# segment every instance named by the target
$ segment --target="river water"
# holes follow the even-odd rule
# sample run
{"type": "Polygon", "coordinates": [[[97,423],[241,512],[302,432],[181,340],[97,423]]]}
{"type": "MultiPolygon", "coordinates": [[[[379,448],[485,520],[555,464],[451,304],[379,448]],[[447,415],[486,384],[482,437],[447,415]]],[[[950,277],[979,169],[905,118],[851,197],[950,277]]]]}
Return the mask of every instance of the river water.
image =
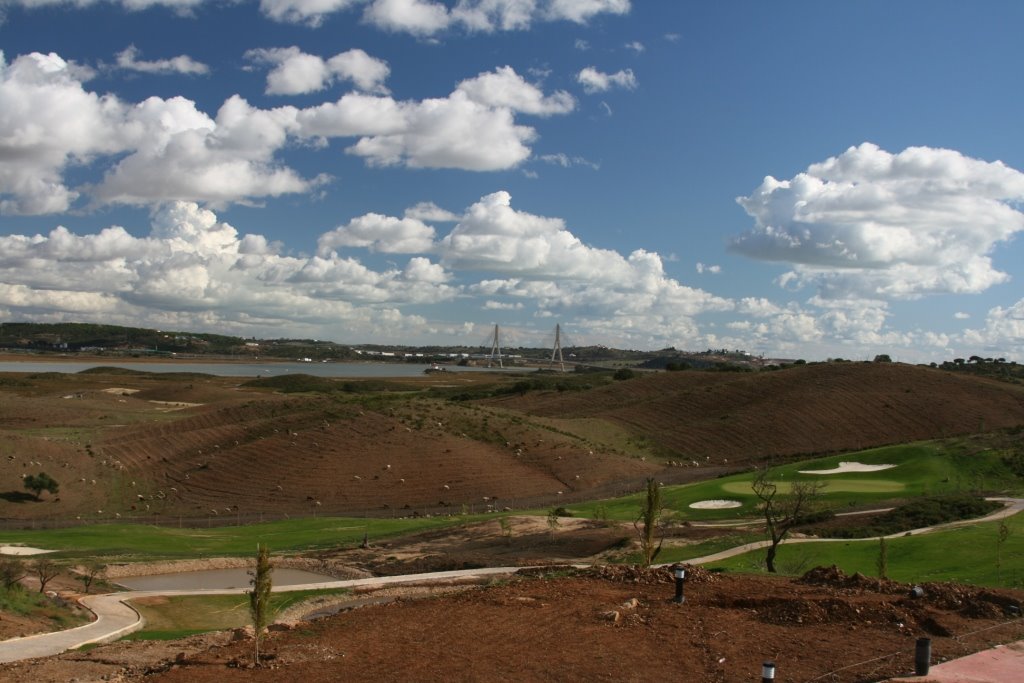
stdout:
{"type": "MultiPolygon", "coordinates": [[[[395,378],[421,376],[430,365],[414,363],[309,363],[301,362],[231,363],[205,362],[201,363],[185,361],[171,362],[137,362],[109,359],[89,361],[0,361],[0,372],[41,373],[45,372],[74,373],[97,367],[113,367],[159,373],[202,373],[219,376],[240,377],[269,377],[293,374],[304,374],[322,377],[355,378],[395,378]]],[[[506,369],[451,365],[442,367],[453,373],[471,372],[530,372],[532,368],[506,369]]]]}
{"type": "MultiPolygon", "coordinates": [[[[116,583],[130,590],[145,591],[180,590],[250,588],[250,578],[247,569],[219,569],[130,577],[118,579],[116,583]]],[[[274,568],[271,577],[274,586],[287,586],[336,581],[333,577],[297,569],[274,568]]]]}

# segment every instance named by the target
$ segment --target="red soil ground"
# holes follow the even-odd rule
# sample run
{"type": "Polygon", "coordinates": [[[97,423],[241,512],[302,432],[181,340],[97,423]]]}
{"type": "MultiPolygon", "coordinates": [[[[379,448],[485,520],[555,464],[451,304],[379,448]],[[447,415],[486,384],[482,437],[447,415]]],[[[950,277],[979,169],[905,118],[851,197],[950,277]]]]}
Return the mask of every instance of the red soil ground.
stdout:
{"type": "Polygon", "coordinates": [[[778,682],[866,683],[912,673],[916,638],[931,637],[934,663],[1024,637],[1024,620],[1007,616],[1008,608],[1024,599],[1022,591],[992,591],[949,584],[925,584],[925,597],[911,600],[908,587],[819,568],[802,579],[711,574],[691,567],[684,605],[672,603],[673,585],[667,571],[646,572],[627,567],[602,568],[570,578],[526,578],[454,595],[368,606],[271,634],[263,644],[263,667],[252,669],[252,641],[226,642],[222,639],[167,644],[160,650],[144,644],[117,644],[45,661],[1,666],[0,679],[16,682],[61,681],[88,674],[110,680],[179,683],[378,681],[685,681],[689,683],[759,681],[762,661],[775,661],[778,682]]]}

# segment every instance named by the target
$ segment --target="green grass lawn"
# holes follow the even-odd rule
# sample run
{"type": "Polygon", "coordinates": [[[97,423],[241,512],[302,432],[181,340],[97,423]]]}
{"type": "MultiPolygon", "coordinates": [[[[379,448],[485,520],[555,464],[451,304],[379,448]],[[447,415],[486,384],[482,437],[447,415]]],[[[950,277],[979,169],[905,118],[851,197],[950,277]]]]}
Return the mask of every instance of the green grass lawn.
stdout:
{"type": "MultiPolygon", "coordinates": [[[[849,509],[890,505],[893,501],[919,496],[975,490],[1012,494],[1024,492],[1024,480],[1014,475],[1001,460],[1001,453],[992,450],[969,454],[965,445],[952,442],[927,442],[880,448],[817,459],[771,468],[769,475],[784,491],[794,482],[821,481],[824,485],[823,500],[830,509],[839,512],[849,509]],[[802,474],[800,470],[826,470],[838,467],[840,462],[858,462],[866,464],[894,464],[893,468],[871,472],[856,472],[826,475],[802,474]]],[[[681,518],[697,521],[748,518],[757,515],[757,499],[750,486],[755,474],[749,472],[688,485],[663,487],[662,494],[663,505],[681,518]],[[693,502],[719,499],[733,500],[742,504],[737,508],[702,510],[689,507],[693,502]]],[[[568,505],[568,510],[575,516],[633,520],[641,508],[641,494],[636,494],[619,498],[568,505]]]]}
{"type": "Polygon", "coordinates": [[[257,542],[266,543],[274,553],[293,552],[354,545],[362,541],[364,533],[374,539],[454,525],[481,518],[470,516],[457,518],[380,519],[336,518],[296,519],[242,526],[195,529],[122,524],[95,525],[53,530],[21,530],[0,532],[0,541],[58,550],[51,558],[102,558],[106,560],[135,561],[222,556],[253,556],[257,542]]]}
{"type": "MultiPolygon", "coordinates": [[[[143,629],[127,636],[125,640],[162,640],[179,638],[198,633],[242,627],[252,623],[247,594],[235,595],[186,596],[140,599],[131,603],[145,619],[146,623],[143,629]]],[[[271,619],[285,609],[313,597],[347,594],[346,589],[323,591],[300,591],[272,594],[270,602],[271,619]]]]}
{"type": "MultiPolygon", "coordinates": [[[[888,578],[903,582],[955,581],[980,585],[1024,588],[1024,515],[1018,514],[1006,519],[1005,523],[1010,532],[1001,550],[1001,568],[997,566],[998,522],[988,522],[921,535],[888,539],[888,578]]],[[[879,555],[879,543],[876,538],[860,541],[849,541],[784,544],[780,547],[777,562],[781,573],[799,573],[816,566],[836,565],[848,574],[858,572],[870,576],[877,576],[876,561],[879,555]]],[[[706,567],[744,572],[761,571],[765,551],[761,549],[710,564],[706,567]]],[[[698,557],[698,553],[688,553],[688,557],[698,557]]]]}

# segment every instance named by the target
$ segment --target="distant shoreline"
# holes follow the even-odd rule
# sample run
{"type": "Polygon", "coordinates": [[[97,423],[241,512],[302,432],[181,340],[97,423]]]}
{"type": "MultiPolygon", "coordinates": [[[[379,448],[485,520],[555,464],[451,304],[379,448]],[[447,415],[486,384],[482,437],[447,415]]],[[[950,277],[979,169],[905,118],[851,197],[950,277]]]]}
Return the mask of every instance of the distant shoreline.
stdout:
{"type": "MultiPolygon", "coordinates": [[[[37,362],[70,363],[76,362],[101,364],[105,362],[123,364],[137,364],[173,363],[177,362],[195,364],[205,363],[210,364],[264,364],[268,365],[301,362],[294,359],[270,358],[254,358],[234,356],[194,355],[155,356],[109,355],[66,353],[10,352],[0,352],[0,362],[37,362]]],[[[373,364],[385,364],[381,361],[332,361],[312,361],[308,364],[318,364],[322,363],[358,365],[373,364]]],[[[416,364],[404,361],[387,364],[416,364]]],[[[425,359],[422,364],[430,364],[425,359]]]]}

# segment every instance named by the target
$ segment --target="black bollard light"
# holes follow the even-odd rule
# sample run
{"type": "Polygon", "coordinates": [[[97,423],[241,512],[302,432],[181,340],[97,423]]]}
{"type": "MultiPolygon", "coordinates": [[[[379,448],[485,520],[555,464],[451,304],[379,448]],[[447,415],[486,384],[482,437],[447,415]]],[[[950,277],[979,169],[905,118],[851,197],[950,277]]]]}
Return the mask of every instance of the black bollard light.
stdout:
{"type": "Polygon", "coordinates": [[[930,667],[931,653],[931,639],[926,637],[917,638],[915,652],[915,675],[920,676],[928,675],[930,667]]]}
{"type": "Polygon", "coordinates": [[[775,678],[775,662],[764,662],[762,666],[762,683],[773,683],[775,678]]]}
{"type": "Polygon", "coordinates": [[[672,566],[673,575],[675,578],[675,595],[673,601],[678,604],[685,602],[684,591],[684,584],[686,571],[684,567],[678,563],[672,566]]]}

